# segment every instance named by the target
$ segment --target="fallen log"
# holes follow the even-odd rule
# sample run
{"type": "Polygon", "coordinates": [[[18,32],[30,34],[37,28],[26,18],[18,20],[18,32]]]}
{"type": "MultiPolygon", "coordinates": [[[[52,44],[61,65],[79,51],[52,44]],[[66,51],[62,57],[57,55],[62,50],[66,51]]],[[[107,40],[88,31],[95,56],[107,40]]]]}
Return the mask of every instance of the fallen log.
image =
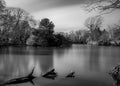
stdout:
{"type": "Polygon", "coordinates": [[[69,73],[66,77],[67,78],[74,78],[75,77],[74,73],[75,75],[75,72],[73,72],[69,73]]]}
{"type": "Polygon", "coordinates": [[[11,79],[3,83],[2,86],[13,84],[18,84],[25,83],[29,82],[34,85],[33,79],[37,77],[33,76],[34,68],[33,68],[31,73],[26,76],[18,78],[11,79]]]}
{"type": "Polygon", "coordinates": [[[49,71],[43,75],[42,76],[42,77],[50,79],[54,79],[53,80],[57,77],[57,72],[56,74],[55,69],[53,69],[49,71]]]}

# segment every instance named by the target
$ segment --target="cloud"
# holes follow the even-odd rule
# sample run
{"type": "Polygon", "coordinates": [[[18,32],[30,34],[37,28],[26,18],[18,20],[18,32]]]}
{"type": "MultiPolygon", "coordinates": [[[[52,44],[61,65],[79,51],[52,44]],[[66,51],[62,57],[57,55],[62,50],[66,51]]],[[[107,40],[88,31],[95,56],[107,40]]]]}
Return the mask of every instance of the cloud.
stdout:
{"type": "Polygon", "coordinates": [[[33,14],[36,20],[37,19],[41,20],[43,18],[48,18],[53,21],[56,27],[55,28],[56,31],[64,31],[69,32],[67,31],[79,29],[83,27],[84,27],[84,22],[86,19],[87,18],[91,15],[95,15],[95,13],[88,13],[83,10],[82,9],[80,5],[74,5],[72,6],[61,7],[57,8],[49,9],[46,10],[33,13],[33,14]]]}
{"type": "MultiPolygon", "coordinates": [[[[79,4],[79,5],[84,3],[89,0],[4,0],[6,1],[8,6],[20,7],[25,9],[26,10],[30,12],[34,12],[38,11],[43,10],[54,8],[68,6],[76,5],[79,4]]],[[[90,0],[92,1],[94,0],[90,0]]]]}
{"type": "MultiPolygon", "coordinates": [[[[84,22],[88,17],[96,15],[96,12],[88,13],[83,10],[82,11],[81,5],[88,1],[96,1],[94,0],[4,0],[6,1],[8,6],[16,7],[20,7],[20,8],[24,9],[30,13],[34,15],[33,16],[37,19],[48,18],[51,20],[52,20],[56,27],[55,28],[56,31],[65,31],[67,32],[73,30],[82,29],[80,28],[84,27],[84,22]]],[[[119,16],[120,12],[117,11],[115,12],[104,16],[105,20],[104,18],[104,26],[106,26],[117,22],[120,18],[119,16]]]]}

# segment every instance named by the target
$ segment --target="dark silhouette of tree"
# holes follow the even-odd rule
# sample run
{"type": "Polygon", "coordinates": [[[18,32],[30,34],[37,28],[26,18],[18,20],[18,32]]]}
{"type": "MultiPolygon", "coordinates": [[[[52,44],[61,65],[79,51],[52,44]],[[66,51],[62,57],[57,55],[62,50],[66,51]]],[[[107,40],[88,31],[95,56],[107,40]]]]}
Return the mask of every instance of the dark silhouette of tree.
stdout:
{"type": "Polygon", "coordinates": [[[51,22],[53,21],[51,21],[47,18],[45,18],[41,20],[39,26],[40,27],[33,32],[33,33],[36,37],[36,41],[37,45],[46,46],[53,46],[53,43],[52,43],[54,39],[54,34],[53,36],[54,30],[54,24],[51,22]]]}
{"type": "Polygon", "coordinates": [[[54,42],[55,46],[60,46],[69,45],[70,42],[69,39],[66,39],[65,36],[59,33],[57,34],[55,34],[55,41],[54,42]]]}
{"type": "Polygon", "coordinates": [[[53,34],[54,32],[54,28],[55,26],[52,21],[51,21],[47,18],[45,18],[40,21],[39,28],[42,28],[48,30],[48,34],[53,34]]]}

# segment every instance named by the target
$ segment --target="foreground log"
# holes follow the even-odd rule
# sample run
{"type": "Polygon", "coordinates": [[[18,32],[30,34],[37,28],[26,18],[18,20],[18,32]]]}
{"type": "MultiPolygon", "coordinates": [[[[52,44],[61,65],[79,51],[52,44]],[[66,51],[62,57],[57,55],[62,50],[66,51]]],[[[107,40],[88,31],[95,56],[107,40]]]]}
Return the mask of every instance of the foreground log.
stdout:
{"type": "Polygon", "coordinates": [[[33,76],[34,68],[33,68],[32,72],[28,75],[24,77],[17,78],[13,79],[7,81],[0,86],[3,86],[13,84],[18,84],[25,83],[29,82],[34,85],[33,79],[37,77],[33,76]]]}
{"type": "MultiPolygon", "coordinates": [[[[11,79],[6,81],[1,82],[3,83],[0,82],[0,86],[12,85],[13,83],[13,85],[16,84],[20,84],[29,82],[30,83],[33,85],[35,85],[33,81],[33,79],[38,78],[34,76],[33,77],[34,67],[31,72],[31,73],[26,76],[18,78],[11,79]]],[[[49,79],[55,80],[54,79],[59,75],[55,72],[55,69],[53,69],[49,71],[41,76],[42,77],[49,79]]],[[[70,72],[69,74],[64,77],[67,78],[74,78],[75,77],[74,73],[75,75],[75,72],[70,72]]]]}
{"type": "Polygon", "coordinates": [[[73,72],[69,73],[66,77],[67,78],[74,78],[75,77],[74,73],[75,75],[75,72],[73,72]]]}
{"type": "Polygon", "coordinates": [[[52,70],[48,72],[43,75],[42,76],[42,77],[50,79],[54,79],[53,80],[57,77],[57,72],[56,74],[55,69],[52,69],[52,70]]]}

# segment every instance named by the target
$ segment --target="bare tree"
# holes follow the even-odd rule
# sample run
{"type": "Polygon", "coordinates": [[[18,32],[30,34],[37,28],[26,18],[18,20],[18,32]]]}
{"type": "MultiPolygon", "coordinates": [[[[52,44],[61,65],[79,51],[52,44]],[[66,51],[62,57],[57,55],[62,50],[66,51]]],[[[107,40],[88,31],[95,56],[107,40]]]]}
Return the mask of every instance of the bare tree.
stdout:
{"type": "Polygon", "coordinates": [[[10,7],[6,9],[7,13],[10,13],[8,14],[15,18],[15,20],[14,18],[15,22],[14,25],[13,30],[18,26],[20,21],[22,20],[26,20],[28,17],[29,13],[24,10],[20,8],[16,8],[10,7]]]}
{"type": "Polygon", "coordinates": [[[116,24],[112,25],[107,27],[109,27],[109,35],[112,40],[120,40],[120,25],[116,24]]]}
{"type": "Polygon", "coordinates": [[[88,29],[93,30],[101,27],[103,19],[101,16],[93,16],[95,17],[90,17],[86,19],[85,24],[85,25],[88,29]]]}
{"type": "Polygon", "coordinates": [[[85,25],[90,31],[91,35],[91,39],[95,41],[98,41],[100,36],[101,36],[101,32],[100,28],[102,24],[102,20],[103,20],[101,16],[96,16],[94,17],[90,17],[85,21],[85,25]]]}
{"type": "Polygon", "coordinates": [[[88,11],[99,10],[101,12],[109,13],[117,9],[120,9],[120,0],[95,0],[95,1],[93,0],[94,2],[92,2],[90,1],[90,3],[86,5],[88,11]],[[108,11],[108,12],[105,12],[105,11],[108,11]],[[109,10],[109,11],[108,11],[109,10]]]}

